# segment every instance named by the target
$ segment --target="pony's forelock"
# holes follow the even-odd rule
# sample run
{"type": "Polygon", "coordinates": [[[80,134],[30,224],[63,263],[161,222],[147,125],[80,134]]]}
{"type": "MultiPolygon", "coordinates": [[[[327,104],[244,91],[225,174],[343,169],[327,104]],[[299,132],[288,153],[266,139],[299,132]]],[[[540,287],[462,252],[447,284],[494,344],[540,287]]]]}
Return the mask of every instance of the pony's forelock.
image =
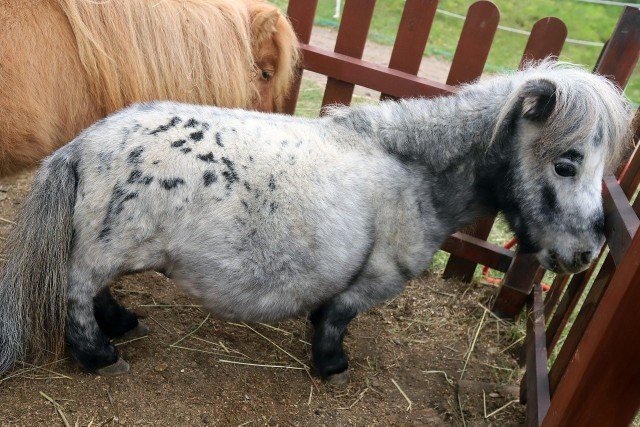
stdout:
{"type": "Polygon", "coordinates": [[[522,98],[522,88],[528,82],[540,79],[552,82],[556,89],[555,94],[556,104],[551,114],[542,127],[536,146],[532,148],[540,161],[547,161],[567,150],[573,145],[585,140],[599,138],[601,143],[605,145],[607,154],[607,168],[616,169],[631,147],[631,109],[629,101],[609,79],[587,71],[575,65],[547,59],[539,62],[530,62],[518,73],[520,77],[501,110],[490,143],[495,141],[506,120],[518,106],[522,98]]]}

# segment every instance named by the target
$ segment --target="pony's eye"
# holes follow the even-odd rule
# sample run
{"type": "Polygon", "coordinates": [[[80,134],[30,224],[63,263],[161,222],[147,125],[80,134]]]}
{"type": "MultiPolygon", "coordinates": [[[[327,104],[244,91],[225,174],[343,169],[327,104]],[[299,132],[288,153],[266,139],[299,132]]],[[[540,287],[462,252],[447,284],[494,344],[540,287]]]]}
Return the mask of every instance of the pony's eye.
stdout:
{"type": "Polygon", "coordinates": [[[556,174],[557,174],[562,177],[572,177],[576,175],[576,170],[575,166],[569,163],[564,162],[554,163],[554,167],[556,174]]]}
{"type": "Polygon", "coordinates": [[[261,75],[262,79],[266,81],[269,81],[271,78],[273,73],[269,71],[266,70],[262,70],[261,75]]]}

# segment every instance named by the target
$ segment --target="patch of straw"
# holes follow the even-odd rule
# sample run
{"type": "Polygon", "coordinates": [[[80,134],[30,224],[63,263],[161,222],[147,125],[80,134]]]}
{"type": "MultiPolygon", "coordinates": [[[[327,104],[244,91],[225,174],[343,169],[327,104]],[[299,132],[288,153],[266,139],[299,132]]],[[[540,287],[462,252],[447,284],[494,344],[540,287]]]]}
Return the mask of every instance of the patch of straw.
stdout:
{"type": "Polygon", "coordinates": [[[458,405],[463,425],[463,427],[466,427],[466,421],[464,415],[461,401],[459,392],[456,393],[456,394],[458,405]]]}
{"type": "Polygon", "coordinates": [[[40,369],[41,369],[46,366],[49,366],[70,359],[67,357],[65,358],[56,360],[52,362],[42,365],[29,368],[20,369],[14,372],[13,374],[5,376],[5,377],[0,379],[0,383],[1,383],[12,378],[13,378],[24,375],[25,373],[40,369]]]}
{"type": "Polygon", "coordinates": [[[170,347],[174,347],[175,346],[182,341],[192,335],[200,329],[209,318],[211,314],[207,314],[207,315],[203,321],[193,330],[181,338],[177,341],[170,345],[170,347]]]}
{"type": "Polygon", "coordinates": [[[143,339],[148,338],[148,334],[144,336],[138,337],[123,341],[122,342],[114,343],[114,346],[118,347],[119,346],[123,345],[136,341],[143,339]]]}
{"type": "Polygon", "coordinates": [[[444,375],[445,379],[450,386],[454,387],[454,381],[448,377],[447,373],[445,371],[437,370],[431,370],[427,371],[422,371],[422,372],[427,374],[440,373],[444,375]]]}
{"type": "MultiPolygon", "coordinates": [[[[350,406],[346,407],[339,407],[336,409],[343,410],[349,410],[353,408],[364,396],[364,394],[370,389],[367,387],[360,393],[356,399],[350,406]]],[[[406,409],[410,411],[411,403],[408,409],[406,409]]]]}
{"type": "Polygon", "coordinates": [[[508,402],[504,405],[494,411],[489,414],[486,414],[486,407],[485,410],[485,419],[493,416],[497,414],[505,409],[509,406],[514,403],[519,402],[519,401],[520,400],[516,399],[508,402]]]}
{"type": "Polygon", "coordinates": [[[65,426],[66,427],[70,427],[70,425],[63,411],[63,410],[62,406],[49,396],[43,392],[39,390],[39,394],[52,404],[65,426]]]}
{"type": "Polygon", "coordinates": [[[270,339],[256,330],[250,326],[243,322],[244,327],[248,328],[259,336],[267,341],[284,353],[300,364],[304,369],[308,371],[310,370],[309,366],[293,355],[278,345],[270,339]]]}
{"type": "Polygon", "coordinates": [[[267,328],[278,331],[286,335],[293,335],[293,333],[271,325],[264,323],[257,323],[260,325],[267,328]]]}
{"type": "Polygon", "coordinates": [[[465,374],[467,365],[475,347],[475,345],[486,316],[487,311],[484,311],[473,338],[470,348],[468,349],[465,361],[459,380],[462,380],[464,375],[465,374]]]}
{"type": "Polygon", "coordinates": [[[391,380],[392,382],[396,387],[408,403],[408,407],[406,409],[407,412],[411,412],[412,406],[412,402],[406,394],[400,387],[396,381],[392,378],[391,380]]]}
{"type": "Polygon", "coordinates": [[[234,361],[222,359],[218,359],[219,362],[233,364],[251,366],[258,367],[275,368],[288,369],[301,370],[305,370],[305,368],[296,366],[284,365],[259,364],[257,364],[245,362],[234,361]]]}

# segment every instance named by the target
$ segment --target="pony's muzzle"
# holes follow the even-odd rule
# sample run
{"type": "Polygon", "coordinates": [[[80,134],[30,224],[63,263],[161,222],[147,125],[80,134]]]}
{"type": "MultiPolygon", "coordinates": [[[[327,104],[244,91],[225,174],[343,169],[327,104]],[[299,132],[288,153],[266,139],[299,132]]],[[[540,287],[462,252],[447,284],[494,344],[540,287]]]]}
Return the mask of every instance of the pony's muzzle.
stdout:
{"type": "Polygon", "coordinates": [[[543,267],[556,273],[577,273],[587,269],[597,254],[597,251],[589,250],[584,250],[572,251],[569,256],[563,256],[554,250],[543,250],[538,253],[538,259],[543,267]]]}

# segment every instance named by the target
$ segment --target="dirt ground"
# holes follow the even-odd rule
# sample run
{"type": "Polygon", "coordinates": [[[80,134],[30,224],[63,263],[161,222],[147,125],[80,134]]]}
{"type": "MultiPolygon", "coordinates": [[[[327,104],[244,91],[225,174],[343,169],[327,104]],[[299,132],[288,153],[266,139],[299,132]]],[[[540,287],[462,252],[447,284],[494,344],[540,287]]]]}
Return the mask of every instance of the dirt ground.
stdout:
{"type": "MultiPolygon", "coordinates": [[[[152,332],[140,340],[119,343],[119,349],[131,366],[131,373],[118,377],[102,377],[84,372],[66,358],[42,367],[22,366],[0,380],[0,426],[133,426],[137,425],[168,426],[510,426],[522,424],[525,410],[517,401],[520,372],[516,361],[520,336],[512,326],[496,319],[484,309],[495,289],[484,284],[469,285],[441,279],[435,271],[412,281],[401,296],[364,314],[351,323],[345,342],[351,365],[351,382],[345,386],[332,386],[315,377],[310,366],[310,325],[303,319],[294,319],[274,325],[231,323],[208,317],[206,312],[162,275],[149,273],[126,277],[112,287],[120,301],[143,317],[152,332]]],[[[15,177],[0,179],[0,239],[6,235],[34,174],[26,172],[15,177]]],[[[436,60],[424,64],[422,74],[444,82],[448,65],[436,60]]],[[[389,47],[370,44],[364,58],[384,64],[389,54],[389,47]]],[[[336,31],[315,28],[312,42],[330,48],[336,31]]],[[[359,94],[376,96],[364,88],[359,94]]]]}

